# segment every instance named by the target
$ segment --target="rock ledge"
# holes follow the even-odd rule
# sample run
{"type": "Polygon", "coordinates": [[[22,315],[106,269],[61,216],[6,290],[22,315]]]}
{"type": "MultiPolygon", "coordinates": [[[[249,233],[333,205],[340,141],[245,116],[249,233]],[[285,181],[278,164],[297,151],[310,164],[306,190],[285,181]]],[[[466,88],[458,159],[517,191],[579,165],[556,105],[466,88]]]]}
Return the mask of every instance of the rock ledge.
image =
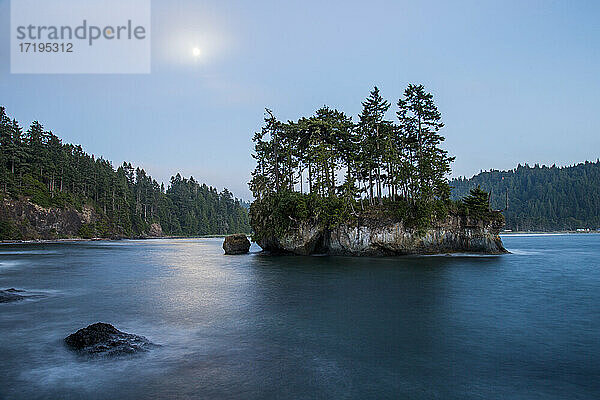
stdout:
{"type": "MultiPolygon", "coordinates": [[[[498,232],[503,227],[503,220],[488,221],[454,214],[449,214],[446,219],[423,231],[405,226],[402,221],[363,219],[360,224],[342,224],[333,228],[327,228],[313,220],[298,221],[280,235],[270,234],[259,236],[257,242],[263,250],[277,253],[302,255],[321,254],[353,256],[384,256],[422,254],[468,253],[499,254],[507,253],[498,232]]],[[[260,233],[262,226],[258,224],[254,229],[260,233]]],[[[262,229],[268,231],[273,229],[262,229]]]]}

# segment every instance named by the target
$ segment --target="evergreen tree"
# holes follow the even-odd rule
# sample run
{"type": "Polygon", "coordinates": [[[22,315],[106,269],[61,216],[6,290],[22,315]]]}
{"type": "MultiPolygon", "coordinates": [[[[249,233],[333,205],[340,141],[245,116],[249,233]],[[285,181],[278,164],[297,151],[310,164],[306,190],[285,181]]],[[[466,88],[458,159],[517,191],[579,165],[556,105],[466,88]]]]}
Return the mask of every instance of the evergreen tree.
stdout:
{"type": "Polygon", "coordinates": [[[408,153],[409,161],[415,168],[410,171],[409,179],[410,191],[419,201],[430,201],[434,199],[447,199],[450,194],[450,188],[447,182],[447,176],[451,170],[450,165],[455,157],[449,157],[447,151],[443,150],[439,145],[446,139],[437,132],[444,126],[441,120],[441,116],[433,101],[433,96],[425,91],[423,85],[414,85],[410,84],[404,92],[404,98],[399,99],[397,115],[400,122],[400,131],[408,153]]]}
{"type": "Polygon", "coordinates": [[[371,203],[375,202],[374,201],[373,187],[376,183],[377,199],[381,205],[382,199],[382,194],[381,165],[383,157],[382,132],[382,125],[384,121],[385,114],[390,107],[390,103],[383,99],[377,86],[375,86],[368,97],[362,104],[363,108],[359,118],[358,127],[361,140],[360,164],[362,168],[363,174],[368,180],[368,196],[371,203]]]}
{"type": "Polygon", "coordinates": [[[488,212],[490,209],[489,198],[489,194],[481,189],[479,185],[475,188],[470,190],[469,195],[462,199],[463,204],[464,204],[471,215],[481,215],[488,212]]]}

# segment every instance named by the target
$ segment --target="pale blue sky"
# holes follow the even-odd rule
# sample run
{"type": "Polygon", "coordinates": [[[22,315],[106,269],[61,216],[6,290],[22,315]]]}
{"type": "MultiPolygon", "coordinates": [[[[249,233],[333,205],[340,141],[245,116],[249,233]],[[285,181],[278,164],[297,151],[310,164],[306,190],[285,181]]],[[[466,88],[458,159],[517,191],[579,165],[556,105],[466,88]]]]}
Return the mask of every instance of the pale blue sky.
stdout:
{"type": "Polygon", "coordinates": [[[454,175],[472,175],[482,169],[508,169],[519,163],[569,164],[600,157],[600,21],[599,1],[262,1],[152,1],[152,73],[148,75],[10,75],[9,56],[9,0],[0,0],[0,102],[11,115],[27,125],[35,118],[68,142],[79,143],[90,153],[104,156],[118,165],[125,159],[145,168],[155,179],[166,182],[177,171],[219,188],[227,187],[240,197],[251,198],[246,184],[253,166],[251,136],[261,126],[264,106],[271,107],[280,119],[296,119],[326,104],[356,115],[373,84],[379,86],[384,96],[394,104],[408,83],[423,83],[434,95],[445,122],[446,148],[455,156],[454,175]],[[197,46],[203,51],[199,61],[192,61],[191,47],[197,46]]]}

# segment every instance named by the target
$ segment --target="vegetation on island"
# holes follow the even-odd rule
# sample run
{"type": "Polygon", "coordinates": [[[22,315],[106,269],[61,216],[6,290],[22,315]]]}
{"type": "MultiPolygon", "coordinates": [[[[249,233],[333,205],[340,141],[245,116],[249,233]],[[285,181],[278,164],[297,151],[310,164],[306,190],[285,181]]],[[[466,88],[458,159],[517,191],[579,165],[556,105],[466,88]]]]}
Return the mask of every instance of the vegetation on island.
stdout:
{"type": "Polygon", "coordinates": [[[456,179],[449,182],[453,187],[452,198],[459,199],[477,186],[491,193],[491,204],[493,208],[504,209],[508,202],[508,208],[503,212],[506,218],[506,228],[516,231],[552,231],[586,229],[596,230],[600,228],[600,160],[565,167],[520,165],[514,169],[505,171],[494,170],[482,172],[469,179],[463,178],[456,179]]]}
{"type": "Polygon", "coordinates": [[[468,214],[471,210],[481,217],[498,218],[498,213],[480,213],[482,207],[489,211],[487,195],[483,204],[450,200],[449,167],[454,159],[441,146],[445,138],[439,132],[444,126],[432,95],[421,85],[410,84],[396,104],[394,121],[387,119],[391,104],[383,98],[378,88],[374,88],[362,103],[362,111],[355,121],[344,112],[325,106],[317,110],[312,116],[300,118],[296,121],[283,122],[277,119],[271,110],[267,109],[262,129],[254,135],[256,165],[249,185],[255,199],[250,209],[251,224],[257,237],[282,232],[291,224],[300,220],[315,220],[319,223],[331,226],[365,216],[387,217],[403,221],[412,227],[423,228],[446,217],[449,212],[468,214]]]}
{"type": "MultiPolygon", "coordinates": [[[[109,160],[85,153],[80,145],[65,144],[54,134],[35,120],[25,132],[16,120],[9,118],[4,108],[0,106],[0,196],[9,199],[31,202],[45,208],[72,208],[81,210],[84,205],[92,207],[100,217],[95,223],[82,226],[79,235],[84,237],[139,236],[147,233],[151,224],[159,222],[165,235],[186,236],[239,233],[250,233],[246,203],[236,198],[226,189],[220,192],[214,188],[198,182],[192,177],[184,178],[178,174],[171,178],[168,188],[158,183],[142,169],[125,162],[115,169],[109,160]]],[[[0,239],[20,239],[20,231],[13,221],[2,219],[0,223],[0,239]]]]}

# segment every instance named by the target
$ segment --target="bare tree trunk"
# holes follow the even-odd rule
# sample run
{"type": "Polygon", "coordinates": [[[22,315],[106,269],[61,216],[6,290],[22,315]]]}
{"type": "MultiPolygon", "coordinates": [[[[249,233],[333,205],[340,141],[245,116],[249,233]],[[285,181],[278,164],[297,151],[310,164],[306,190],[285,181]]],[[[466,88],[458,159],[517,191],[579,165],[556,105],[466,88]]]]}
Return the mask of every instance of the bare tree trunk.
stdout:
{"type": "Polygon", "coordinates": [[[335,173],[335,167],[333,162],[332,160],[331,167],[331,177],[332,191],[335,195],[336,182],[335,173]]]}
{"type": "Polygon", "coordinates": [[[274,135],[274,147],[275,167],[275,181],[276,191],[279,192],[279,174],[278,153],[278,148],[277,135],[274,135]]]}
{"type": "Polygon", "coordinates": [[[369,168],[369,204],[373,205],[373,183],[372,170],[373,169],[369,168]]]}
{"type": "Polygon", "coordinates": [[[312,165],[309,161],[308,168],[308,175],[309,193],[313,194],[311,193],[313,192],[312,185],[312,165]]]}
{"type": "Polygon", "coordinates": [[[382,203],[382,193],[381,178],[379,157],[380,155],[379,132],[379,125],[377,125],[376,130],[376,143],[377,153],[376,157],[378,162],[377,163],[377,195],[380,206],[382,203]]]}

